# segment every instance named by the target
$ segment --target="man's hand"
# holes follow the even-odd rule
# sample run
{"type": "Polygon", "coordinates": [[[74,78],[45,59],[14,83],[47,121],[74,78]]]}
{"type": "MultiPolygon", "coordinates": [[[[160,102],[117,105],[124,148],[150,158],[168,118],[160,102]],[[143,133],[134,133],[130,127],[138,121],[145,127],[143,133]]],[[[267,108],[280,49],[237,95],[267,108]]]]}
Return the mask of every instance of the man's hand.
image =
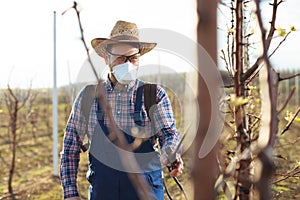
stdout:
{"type": "Polygon", "coordinates": [[[170,175],[172,177],[176,177],[182,174],[183,173],[184,165],[183,167],[183,162],[180,156],[177,156],[177,158],[175,162],[171,164],[168,164],[168,167],[171,168],[170,175]]]}

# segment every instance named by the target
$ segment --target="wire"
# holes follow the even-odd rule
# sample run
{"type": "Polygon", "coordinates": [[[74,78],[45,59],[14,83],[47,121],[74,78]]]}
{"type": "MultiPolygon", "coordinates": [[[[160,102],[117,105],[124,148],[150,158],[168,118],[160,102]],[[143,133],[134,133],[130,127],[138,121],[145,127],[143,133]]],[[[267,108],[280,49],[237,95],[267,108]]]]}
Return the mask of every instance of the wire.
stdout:
{"type": "MultiPolygon", "coordinates": [[[[179,188],[180,188],[181,192],[181,194],[182,192],[186,200],[188,200],[188,198],[184,189],[182,185],[177,178],[178,177],[172,177],[173,179],[176,183],[179,188]]],[[[172,170],[173,169],[169,166],[167,166],[167,167],[170,173],[172,170]]]]}
{"type": "Polygon", "coordinates": [[[162,180],[163,178],[163,185],[165,189],[165,191],[169,199],[169,200],[173,200],[173,198],[170,193],[167,186],[166,181],[166,180],[163,176],[162,180]]]}

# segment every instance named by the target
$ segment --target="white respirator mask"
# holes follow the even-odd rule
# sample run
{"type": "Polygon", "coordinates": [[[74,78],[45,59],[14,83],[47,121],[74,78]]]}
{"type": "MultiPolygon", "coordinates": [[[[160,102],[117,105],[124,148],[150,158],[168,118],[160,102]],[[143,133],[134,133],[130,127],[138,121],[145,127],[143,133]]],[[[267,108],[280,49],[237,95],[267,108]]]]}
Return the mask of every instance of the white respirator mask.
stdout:
{"type": "Polygon", "coordinates": [[[129,61],[124,63],[114,66],[112,70],[112,71],[117,81],[121,84],[127,84],[132,81],[137,79],[137,77],[138,67],[134,65],[130,62],[129,61]]]}

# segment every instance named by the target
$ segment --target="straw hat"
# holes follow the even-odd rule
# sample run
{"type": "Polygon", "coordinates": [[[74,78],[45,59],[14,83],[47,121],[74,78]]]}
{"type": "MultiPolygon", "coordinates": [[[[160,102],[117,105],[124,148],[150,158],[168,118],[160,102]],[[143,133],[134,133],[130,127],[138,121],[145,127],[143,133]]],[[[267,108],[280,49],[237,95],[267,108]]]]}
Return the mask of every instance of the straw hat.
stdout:
{"type": "Polygon", "coordinates": [[[139,44],[140,50],[140,54],[142,55],[152,50],[156,45],[156,43],[140,42],[139,39],[139,34],[138,29],[136,24],[134,23],[123,21],[117,21],[113,29],[112,30],[109,38],[96,38],[91,41],[91,44],[94,49],[99,56],[104,57],[105,52],[108,44],[125,43],[135,43],[139,44]]]}

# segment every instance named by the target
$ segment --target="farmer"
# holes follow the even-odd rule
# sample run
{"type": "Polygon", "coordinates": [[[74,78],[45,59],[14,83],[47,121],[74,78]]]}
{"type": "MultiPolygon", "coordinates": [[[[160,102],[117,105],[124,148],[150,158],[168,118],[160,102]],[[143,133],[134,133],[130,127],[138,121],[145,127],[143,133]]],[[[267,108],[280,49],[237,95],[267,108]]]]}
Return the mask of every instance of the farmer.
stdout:
{"type": "MultiPolygon", "coordinates": [[[[80,199],[77,187],[77,177],[79,160],[85,134],[86,132],[89,139],[88,155],[89,159],[89,169],[87,173],[87,178],[90,184],[89,191],[89,199],[96,200],[121,199],[130,200],[139,199],[138,195],[139,188],[133,185],[129,178],[128,173],[140,173],[149,185],[153,199],[164,199],[164,192],[162,182],[162,166],[171,165],[166,149],[174,151],[179,143],[179,133],[175,125],[175,121],[169,98],[163,88],[157,85],[155,95],[156,104],[153,110],[153,116],[149,117],[149,111],[145,109],[143,86],[143,82],[137,78],[137,71],[139,67],[139,57],[155,48],[156,43],[140,42],[136,24],[123,21],[117,21],[108,38],[94,38],[91,43],[96,53],[104,59],[109,68],[108,78],[103,83],[106,100],[110,107],[114,121],[118,128],[119,134],[123,134],[127,143],[134,145],[138,138],[143,138],[142,142],[130,153],[134,154],[139,167],[139,171],[133,172],[124,167],[124,158],[119,155],[120,149],[109,136],[111,122],[95,92],[95,96],[90,106],[83,99],[87,94],[84,89],[79,93],[74,103],[73,108],[66,126],[63,144],[63,149],[61,153],[60,176],[63,189],[64,199],[80,199]],[[88,117],[84,117],[83,106],[89,107],[88,117]]],[[[176,154],[176,158],[172,165],[170,176],[177,176],[183,173],[183,162],[179,154],[176,154]]]]}

